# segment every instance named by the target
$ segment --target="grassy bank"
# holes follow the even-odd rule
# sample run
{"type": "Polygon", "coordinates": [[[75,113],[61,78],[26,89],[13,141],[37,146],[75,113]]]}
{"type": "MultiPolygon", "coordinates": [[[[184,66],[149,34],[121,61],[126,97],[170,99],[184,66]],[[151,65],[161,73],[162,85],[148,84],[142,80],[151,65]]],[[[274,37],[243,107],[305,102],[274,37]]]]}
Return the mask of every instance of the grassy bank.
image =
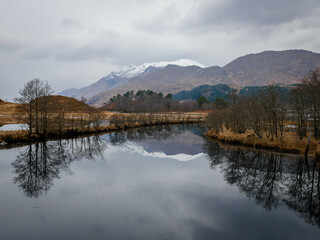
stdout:
{"type": "MultiPolygon", "coordinates": [[[[253,130],[248,130],[244,133],[235,133],[231,130],[227,129],[222,129],[217,133],[211,130],[210,130],[205,134],[209,137],[222,142],[232,144],[237,144],[252,147],[266,149],[270,149],[275,150],[279,152],[290,153],[297,153],[304,154],[308,141],[307,137],[301,140],[300,140],[295,133],[285,132],[282,138],[274,139],[272,142],[270,138],[264,137],[260,138],[255,135],[253,130]]],[[[308,153],[313,155],[320,154],[320,141],[312,140],[311,139],[309,151],[308,153]]]]}
{"type": "Polygon", "coordinates": [[[147,126],[161,125],[172,124],[186,124],[199,123],[204,121],[204,118],[196,117],[189,118],[164,119],[166,118],[149,121],[138,121],[129,123],[115,124],[110,124],[102,126],[96,127],[86,127],[82,129],[63,129],[59,134],[59,131],[51,131],[46,134],[46,136],[38,135],[34,133],[29,137],[29,130],[6,131],[0,132],[0,143],[4,144],[8,144],[30,142],[35,142],[43,139],[52,140],[56,139],[80,136],[84,135],[102,133],[106,133],[115,131],[124,130],[131,128],[135,128],[147,126]]]}

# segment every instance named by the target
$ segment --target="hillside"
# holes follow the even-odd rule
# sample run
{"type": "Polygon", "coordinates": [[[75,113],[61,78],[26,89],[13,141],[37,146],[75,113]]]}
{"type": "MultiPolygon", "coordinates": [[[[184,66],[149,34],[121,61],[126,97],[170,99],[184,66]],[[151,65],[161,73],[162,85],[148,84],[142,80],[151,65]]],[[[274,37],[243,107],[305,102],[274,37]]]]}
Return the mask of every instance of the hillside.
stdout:
{"type": "MultiPolygon", "coordinates": [[[[192,65],[182,66],[169,64],[164,67],[151,66],[137,67],[139,71],[134,72],[135,74],[128,75],[127,72],[120,74],[112,73],[118,77],[126,77],[126,79],[118,79],[114,76],[110,78],[112,74],[107,76],[111,85],[105,86],[106,81],[101,80],[84,89],[89,95],[84,95],[88,100],[88,104],[96,106],[101,106],[108,101],[112,96],[133,90],[148,89],[159,92],[176,94],[182,91],[188,91],[201,85],[211,85],[224,84],[241,87],[244,86],[264,86],[270,84],[292,84],[300,82],[303,77],[308,74],[309,71],[320,67],[320,54],[302,50],[288,50],[284,51],[267,51],[255,54],[251,54],[240,57],[223,67],[215,66],[206,68],[200,65],[192,65]]],[[[76,98],[81,99],[79,94],[76,98]]],[[[72,89],[70,93],[72,96],[72,89]]]]}
{"type": "Polygon", "coordinates": [[[210,101],[212,102],[216,99],[214,98],[220,97],[225,99],[231,92],[232,89],[238,89],[234,88],[233,88],[228,85],[224,84],[219,84],[217,85],[212,85],[214,86],[206,85],[202,85],[198,87],[194,88],[189,91],[182,91],[178,93],[173,95],[173,99],[178,100],[197,100],[199,97],[204,96],[210,101]]]}
{"type": "MultiPolygon", "coordinates": [[[[58,111],[59,108],[66,108],[68,112],[84,112],[89,110],[93,108],[84,103],[73,98],[62,96],[56,95],[52,95],[47,98],[47,102],[48,101],[50,106],[50,110],[54,111],[58,111]]],[[[20,108],[23,104],[8,102],[0,101],[0,118],[8,117],[12,117],[18,113],[20,112],[20,108]]],[[[41,99],[40,97],[40,101],[41,103],[41,99]]]]}
{"type": "Polygon", "coordinates": [[[88,104],[92,104],[100,106],[107,101],[113,96],[119,93],[121,94],[132,90],[136,91],[142,89],[149,89],[154,91],[163,92],[164,94],[171,93],[176,93],[182,90],[188,90],[200,85],[209,84],[213,85],[222,82],[226,82],[227,80],[223,72],[219,67],[201,68],[197,66],[193,66],[183,67],[173,65],[169,65],[162,69],[154,69],[151,71],[143,73],[133,78],[125,84],[117,88],[108,91],[104,91],[91,98],[88,102],[88,104]],[[213,71],[216,74],[212,74],[213,71]]]}
{"type": "Polygon", "coordinates": [[[109,90],[120,86],[127,82],[130,78],[126,77],[112,76],[107,76],[102,78],[98,81],[86,87],[79,89],[73,88],[65,90],[59,93],[59,94],[63,96],[67,96],[79,99],[79,100],[83,97],[87,98],[87,99],[93,96],[103,90],[109,90]]]}
{"type": "Polygon", "coordinates": [[[52,95],[47,97],[48,102],[52,104],[50,104],[50,109],[53,111],[57,111],[61,108],[65,108],[68,112],[85,112],[93,108],[87,105],[87,104],[80,101],[74,98],[67,97],[58,95],[52,95]]]}
{"type": "Polygon", "coordinates": [[[21,105],[17,103],[6,102],[2,101],[0,103],[0,114],[3,115],[9,115],[16,114],[18,111],[18,107],[21,105]]]}
{"type": "MultiPolygon", "coordinates": [[[[206,85],[202,85],[193,89],[189,91],[182,91],[178,93],[173,95],[173,99],[178,100],[196,100],[201,96],[205,96],[208,100],[212,102],[218,97],[226,99],[233,89],[237,94],[241,96],[245,96],[254,95],[259,93],[267,88],[267,86],[254,86],[240,87],[231,86],[223,84],[219,84],[217,85],[212,85],[214,86],[206,85]]],[[[285,96],[288,91],[293,88],[297,84],[283,85],[278,84],[280,85],[275,85],[278,90],[282,93],[282,96],[285,96]]]]}
{"type": "Polygon", "coordinates": [[[320,67],[320,54],[302,50],[289,50],[285,51],[267,51],[255,54],[251,54],[241,57],[240,57],[223,67],[231,83],[240,86],[261,86],[274,83],[277,84],[291,84],[299,82],[309,71],[320,67]]]}
{"type": "Polygon", "coordinates": [[[102,78],[96,82],[88,86],[79,89],[73,88],[65,90],[59,93],[59,95],[67,96],[72,97],[79,99],[83,97],[88,99],[100,92],[110,90],[119,87],[127,82],[131,79],[143,73],[149,73],[156,69],[160,69],[164,68],[169,65],[173,65],[182,67],[193,66],[197,66],[203,68],[205,67],[203,65],[195,61],[187,59],[181,59],[176,61],[166,62],[161,62],[145,63],[139,66],[133,65],[129,65],[122,68],[118,71],[113,71],[108,75],[102,78]]]}
{"type": "Polygon", "coordinates": [[[17,123],[17,119],[14,116],[19,113],[19,106],[21,106],[20,104],[16,103],[6,102],[0,99],[0,126],[6,124],[8,124],[17,123]]]}

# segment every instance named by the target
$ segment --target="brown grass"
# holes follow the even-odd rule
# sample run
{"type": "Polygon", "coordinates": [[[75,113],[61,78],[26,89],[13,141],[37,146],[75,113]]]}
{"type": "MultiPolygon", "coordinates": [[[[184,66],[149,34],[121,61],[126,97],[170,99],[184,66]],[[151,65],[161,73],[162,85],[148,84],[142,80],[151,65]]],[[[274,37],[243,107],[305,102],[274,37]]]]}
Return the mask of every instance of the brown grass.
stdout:
{"type": "MultiPolygon", "coordinates": [[[[65,129],[60,136],[58,134],[59,131],[52,131],[46,136],[50,139],[54,139],[58,137],[63,137],[74,136],[95,133],[102,133],[130,128],[163,124],[172,124],[195,123],[203,122],[207,113],[196,113],[182,113],[166,114],[166,113],[157,115],[151,122],[139,122],[133,123],[132,122],[116,126],[112,125],[101,126],[97,128],[74,129],[72,130],[65,129]]],[[[57,105],[67,104],[72,111],[66,112],[65,115],[68,118],[67,121],[71,119],[71,117],[83,117],[83,115],[91,109],[91,107],[75,99],[61,96],[50,96],[49,98],[57,105]]],[[[0,142],[12,143],[34,141],[38,140],[42,137],[35,134],[29,136],[27,130],[20,130],[16,131],[0,131],[0,142]]],[[[21,104],[13,103],[9,103],[1,101],[0,104],[0,115],[5,115],[0,117],[0,125],[16,123],[20,123],[18,119],[14,116],[18,114],[21,104]]],[[[111,119],[112,116],[116,114],[121,116],[125,116],[129,119],[134,114],[126,113],[128,114],[122,113],[122,114],[105,111],[102,111],[102,119],[107,120],[111,119]]],[[[141,114],[142,117],[146,118],[144,114],[141,114]]]]}
{"type": "MultiPolygon", "coordinates": [[[[241,134],[235,133],[231,130],[223,129],[217,133],[210,130],[205,134],[214,139],[224,142],[234,144],[238,144],[253,147],[259,148],[272,149],[280,152],[295,153],[304,153],[308,141],[307,137],[301,140],[297,137],[296,133],[285,132],[282,138],[276,139],[272,142],[270,138],[263,137],[259,139],[255,134],[253,130],[248,130],[244,133],[241,134]]],[[[320,153],[320,141],[312,140],[310,144],[309,154],[313,154],[320,153]]]]}
{"type": "Polygon", "coordinates": [[[13,115],[18,113],[18,107],[21,105],[17,103],[3,102],[1,102],[0,105],[0,114],[3,115],[13,115]]]}
{"type": "Polygon", "coordinates": [[[16,120],[15,115],[19,113],[19,108],[20,104],[1,101],[0,104],[0,125],[8,124],[12,124],[19,123],[17,119],[16,120]]]}
{"type": "MultiPolygon", "coordinates": [[[[49,104],[52,103],[54,104],[49,107],[51,107],[51,111],[56,112],[54,111],[59,111],[59,107],[62,106],[66,106],[71,109],[72,109],[72,112],[85,112],[93,108],[82,102],[74,98],[57,95],[52,95],[47,97],[47,102],[48,100],[49,104]]],[[[41,101],[41,98],[38,99],[41,101]]]]}
{"type": "MultiPolygon", "coordinates": [[[[160,125],[167,124],[177,124],[198,123],[204,121],[199,118],[184,118],[182,119],[172,119],[169,121],[165,121],[165,119],[160,120],[156,121],[140,123],[138,122],[130,124],[122,124],[117,126],[110,124],[102,126],[96,128],[92,127],[88,128],[68,130],[68,129],[63,130],[61,136],[57,132],[59,131],[53,132],[49,132],[45,139],[49,140],[52,139],[65,138],[84,135],[100,133],[105,133],[114,131],[125,130],[131,128],[136,128],[146,126],[160,125]]],[[[42,136],[33,133],[30,137],[27,130],[19,130],[17,131],[0,131],[0,143],[13,143],[30,142],[37,141],[43,138],[42,136]]]]}
{"type": "MultiPolygon", "coordinates": [[[[82,112],[86,112],[93,108],[84,103],[73,98],[57,95],[53,95],[48,97],[48,101],[54,103],[51,107],[51,111],[58,111],[57,107],[60,106],[68,106],[69,109],[73,110],[68,112],[67,111],[66,116],[70,116],[79,117],[84,113],[82,112]]],[[[23,123],[15,116],[21,111],[21,107],[22,105],[23,104],[0,101],[0,125],[8,124],[23,123]]],[[[110,117],[110,114],[106,113],[102,113],[106,117],[110,117]]],[[[41,97],[40,100],[41,102],[41,97]]]]}

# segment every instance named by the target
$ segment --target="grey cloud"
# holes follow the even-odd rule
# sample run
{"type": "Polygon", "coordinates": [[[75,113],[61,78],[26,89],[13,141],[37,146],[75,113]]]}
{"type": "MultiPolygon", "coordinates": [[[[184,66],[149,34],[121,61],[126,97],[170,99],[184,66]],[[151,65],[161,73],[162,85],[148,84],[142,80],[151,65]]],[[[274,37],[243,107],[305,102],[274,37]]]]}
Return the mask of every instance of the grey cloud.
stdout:
{"type": "Polygon", "coordinates": [[[81,47],[64,51],[56,54],[56,59],[66,61],[86,61],[92,59],[96,59],[107,58],[113,55],[113,47],[111,46],[105,45],[97,46],[87,45],[82,47],[81,47]]]}
{"type": "Polygon", "coordinates": [[[16,36],[8,34],[5,32],[1,32],[0,30],[0,51],[7,52],[16,51],[28,44],[28,41],[24,41],[24,40],[16,36]]]}
{"type": "Polygon", "coordinates": [[[320,7],[320,2],[317,0],[270,0],[266,1],[248,0],[233,0],[217,1],[208,0],[204,1],[196,1],[194,6],[184,17],[179,19],[179,10],[177,7],[175,16],[171,16],[175,9],[175,5],[168,6],[169,11],[165,10],[151,20],[138,22],[134,25],[138,28],[136,29],[160,33],[163,31],[178,31],[182,34],[188,32],[196,32],[201,33],[214,30],[217,31],[221,30],[225,31],[232,30],[236,30],[242,28],[246,29],[251,27],[256,29],[263,28],[267,29],[279,25],[289,23],[297,19],[306,18],[311,15],[319,15],[320,7]]]}
{"type": "Polygon", "coordinates": [[[109,58],[114,55],[116,50],[119,46],[120,36],[113,31],[109,30],[88,29],[88,33],[89,39],[78,45],[72,43],[77,41],[77,39],[69,39],[67,45],[70,47],[66,48],[66,46],[63,51],[56,51],[55,58],[59,60],[68,61],[84,61],[92,59],[104,59],[109,58]]]}
{"type": "Polygon", "coordinates": [[[60,40],[54,39],[56,40],[52,40],[49,42],[39,42],[34,44],[28,48],[23,50],[22,56],[24,59],[29,60],[41,60],[54,57],[57,53],[66,51],[66,50],[71,48],[73,46],[72,45],[68,39],[60,40]]]}
{"type": "Polygon", "coordinates": [[[20,44],[9,41],[6,41],[0,40],[0,51],[13,51],[17,50],[21,47],[20,44]]]}
{"type": "Polygon", "coordinates": [[[70,18],[65,18],[61,21],[61,25],[67,27],[74,27],[82,29],[84,28],[84,25],[80,22],[74,19],[70,18]]]}
{"type": "MultiPolygon", "coordinates": [[[[222,66],[242,55],[267,50],[282,50],[292,48],[304,49],[319,52],[320,23],[320,0],[270,0],[266,1],[252,0],[162,0],[146,0],[92,1],[80,0],[75,2],[58,0],[53,4],[49,1],[35,1],[31,4],[22,3],[18,0],[12,0],[2,4],[0,11],[0,79],[11,79],[16,82],[36,76],[48,78],[54,86],[61,89],[69,82],[68,87],[73,87],[71,81],[88,85],[122,65],[189,58],[198,61],[207,66],[218,65],[222,66]],[[24,7],[17,9],[16,5],[21,3],[24,7]]],[[[7,90],[0,93],[8,97],[7,90]]]]}
{"type": "Polygon", "coordinates": [[[148,31],[148,32],[161,34],[161,33],[174,31],[176,30],[176,26],[179,25],[179,21],[181,18],[181,14],[179,10],[179,7],[175,5],[171,5],[161,11],[155,16],[151,19],[146,19],[134,22],[133,25],[137,30],[148,31]]]}
{"type": "Polygon", "coordinates": [[[270,0],[266,1],[246,0],[229,0],[225,1],[219,1],[219,3],[214,1],[209,1],[195,9],[194,13],[188,21],[191,24],[218,25],[222,24],[233,23],[238,25],[245,24],[259,26],[265,26],[282,24],[290,22],[298,18],[309,16],[310,14],[314,13],[315,9],[320,8],[320,2],[316,0],[308,0],[304,1],[296,0],[270,0]]]}
{"type": "Polygon", "coordinates": [[[23,55],[25,59],[32,60],[42,60],[46,58],[51,58],[60,61],[68,62],[87,61],[95,59],[98,60],[107,60],[113,64],[126,65],[130,63],[140,64],[149,61],[174,60],[181,58],[191,58],[196,55],[192,51],[192,50],[179,47],[179,44],[169,44],[156,37],[152,36],[148,39],[147,39],[139,34],[119,34],[109,30],[95,30],[86,33],[87,39],[83,40],[80,36],[79,40],[78,37],[52,40],[50,43],[40,43],[25,51],[23,55]]]}
{"type": "MultiPolygon", "coordinates": [[[[110,30],[102,30],[90,28],[83,27],[84,30],[82,30],[73,36],[56,38],[52,39],[47,42],[39,42],[31,47],[25,50],[22,55],[25,59],[30,60],[40,60],[48,58],[52,58],[61,61],[84,61],[92,59],[101,59],[109,57],[113,54],[116,43],[119,41],[118,36],[114,31],[110,30]]],[[[70,21],[73,23],[73,20],[70,21]]]]}

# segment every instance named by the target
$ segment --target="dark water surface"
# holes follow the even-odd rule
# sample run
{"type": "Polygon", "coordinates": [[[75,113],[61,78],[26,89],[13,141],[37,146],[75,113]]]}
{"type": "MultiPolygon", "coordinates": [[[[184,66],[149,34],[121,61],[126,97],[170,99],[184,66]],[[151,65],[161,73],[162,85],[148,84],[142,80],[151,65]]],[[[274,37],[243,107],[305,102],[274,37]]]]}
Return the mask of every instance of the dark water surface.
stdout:
{"type": "Polygon", "coordinates": [[[290,156],[225,146],[221,148],[218,143],[210,142],[202,135],[203,130],[196,126],[170,126],[139,129],[116,133],[70,140],[54,141],[0,151],[0,239],[159,239],[320,239],[320,183],[319,164],[305,160],[298,156],[290,156]]]}

